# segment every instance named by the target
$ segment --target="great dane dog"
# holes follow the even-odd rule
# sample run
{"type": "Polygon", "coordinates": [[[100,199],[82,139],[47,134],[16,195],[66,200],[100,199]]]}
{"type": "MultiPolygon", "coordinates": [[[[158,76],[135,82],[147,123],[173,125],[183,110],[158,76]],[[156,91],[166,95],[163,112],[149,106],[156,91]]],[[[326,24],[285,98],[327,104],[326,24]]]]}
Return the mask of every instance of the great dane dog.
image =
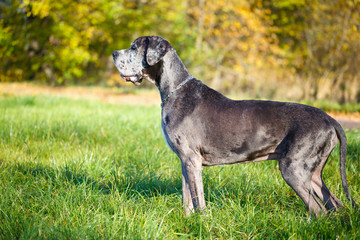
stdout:
{"type": "Polygon", "coordinates": [[[182,191],[184,208],[187,215],[194,211],[199,211],[205,209],[205,203],[202,176],[202,166],[210,166],[254,162],[266,160],[277,160],[283,178],[302,199],[309,211],[310,215],[324,213],[328,210],[336,210],[344,205],[327,187],[322,179],[322,170],[329,156],[336,144],[340,139],[340,169],[343,188],[347,197],[355,208],[355,203],[350,195],[347,183],[345,167],[347,144],[345,133],[339,123],[319,109],[309,106],[294,103],[256,100],[232,100],[205,85],[189,73],[171,45],[168,41],[158,36],[146,36],[137,38],[131,45],[132,48],[113,52],[114,62],[123,79],[139,86],[144,78],[155,84],[159,90],[162,101],[161,127],[164,138],[170,149],[177,154],[181,161],[182,169],[182,191]]]}

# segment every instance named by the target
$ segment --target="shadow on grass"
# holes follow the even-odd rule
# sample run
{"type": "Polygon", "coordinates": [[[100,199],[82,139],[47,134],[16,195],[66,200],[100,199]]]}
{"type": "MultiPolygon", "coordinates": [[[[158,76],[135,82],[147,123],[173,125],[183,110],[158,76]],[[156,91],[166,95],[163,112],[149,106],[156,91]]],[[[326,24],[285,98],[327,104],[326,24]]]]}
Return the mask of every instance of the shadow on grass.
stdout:
{"type": "MultiPolygon", "coordinates": [[[[30,163],[20,163],[13,166],[8,166],[26,177],[27,181],[36,181],[42,178],[49,183],[61,188],[69,185],[80,186],[84,186],[88,189],[99,192],[103,194],[111,194],[113,191],[126,192],[131,196],[135,193],[145,198],[162,195],[166,195],[181,194],[181,176],[176,176],[170,179],[157,176],[155,172],[147,172],[145,175],[140,172],[136,174],[131,173],[123,174],[120,178],[114,171],[107,175],[94,178],[90,176],[91,174],[84,169],[75,165],[67,165],[58,168],[54,168],[40,164],[30,163]]],[[[260,182],[254,181],[245,173],[235,185],[232,181],[222,186],[213,183],[210,176],[205,174],[203,177],[204,181],[204,189],[206,201],[214,202],[218,199],[230,199],[235,200],[238,204],[243,205],[256,196],[257,200],[257,204],[265,203],[270,200],[258,198],[269,194],[281,194],[284,190],[276,186],[271,186],[265,185],[260,182]]],[[[287,200],[291,199],[291,206],[296,202],[297,196],[287,196],[287,200]]],[[[289,203],[283,206],[288,207],[289,203]]],[[[281,204],[281,200],[276,202],[281,204]]]]}
{"type": "MultiPolygon", "coordinates": [[[[146,198],[161,195],[181,194],[181,178],[176,178],[166,179],[157,177],[155,173],[145,174],[137,174],[136,176],[128,175],[123,176],[120,178],[113,172],[105,176],[93,178],[86,170],[76,166],[67,165],[56,169],[48,166],[43,166],[42,164],[28,163],[22,163],[14,166],[10,166],[7,168],[14,168],[14,172],[18,172],[27,177],[27,181],[32,181],[31,177],[44,179],[49,183],[61,188],[67,186],[67,185],[84,186],[88,189],[99,192],[103,194],[110,194],[114,191],[127,192],[131,197],[135,194],[146,198]]],[[[33,181],[36,182],[35,178],[33,181]]]]}
{"type": "MultiPolygon", "coordinates": [[[[181,195],[181,176],[176,176],[169,178],[158,176],[155,172],[147,171],[146,174],[136,171],[131,171],[127,173],[117,174],[115,171],[106,173],[102,176],[95,177],[86,169],[74,164],[56,168],[33,163],[21,163],[7,167],[10,173],[21,173],[24,177],[22,181],[24,185],[43,184],[55,189],[65,189],[74,187],[80,191],[84,190],[106,195],[114,194],[115,192],[124,193],[124,197],[128,199],[149,198],[160,196],[181,195]]],[[[211,180],[211,176],[204,174],[204,181],[205,199],[209,204],[213,203],[220,208],[226,208],[235,203],[239,207],[245,207],[250,204],[257,205],[259,209],[266,211],[271,211],[275,204],[278,209],[286,209],[290,211],[294,211],[300,207],[304,208],[304,216],[306,216],[307,212],[301,201],[295,195],[287,196],[283,193],[283,189],[278,188],[275,186],[268,186],[256,181],[251,181],[250,177],[246,174],[236,183],[231,181],[223,186],[218,185],[211,180]],[[281,195],[280,200],[275,197],[277,194],[281,195]]],[[[21,187],[22,183],[16,183],[21,187]]]]}
{"type": "MultiPolygon", "coordinates": [[[[301,217],[292,218],[286,217],[288,209],[294,213],[298,204],[303,204],[299,201],[297,196],[283,194],[281,198],[283,200],[276,201],[277,193],[281,193],[283,189],[272,186],[270,187],[257,181],[249,181],[248,175],[244,173],[239,182],[230,181],[224,186],[217,185],[209,186],[211,191],[207,193],[207,201],[215,202],[218,207],[223,201],[227,205],[223,209],[227,211],[237,211],[225,202],[233,202],[236,198],[235,204],[243,207],[249,199],[255,199],[249,204],[263,210],[256,212],[258,213],[263,212],[267,215],[252,216],[250,212],[250,219],[255,220],[259,219],[263,216],[271,216],[271,212],[275,204],[279,209],[284,209],[277,212],[284,213],[284,218],[279,220],[279,226],[284,226],[279,228],[269,227],[267,221],[260,221],[250,225],[258,229],[261,228],[265,229],[263,233],[269,238],[287,238],[294,236],[292,231],[297,231],[298,238],[307,239],[335,239],[338,233],[349,232],[359,228],[360,216],[358,211],[352,210],[314,221],[297,221],[300,219],[307,219],[307,210],[301,211],[301,217]],[[267,202],[266,196],[272,194],[270,202],[267,202]],[[285,227],[290,224],[290,228],[285,227]]],[[[56,168],[33,163],[21,163],[23,164],[8,165],[3,169],[10,174],[18,175],[10,180],[12,184],[16,185],[21,188],[21,184],[25,185],[46,183],[48,185],[55,188],[60,188],[75,187],[81,189],[81,194],[84,189],[106,195],[111,194],[115,191],[124,192],[126,197],[131,198],[149,198],[161,195],[166,195],[181,194],[181,177],[166,179],[159,178],[152,172],[145,174],[130,174],[120,178],[115,172],[99,177],[92,177],[91,172],[74,164],[56,168]]],[[[180,231],[187,229],[187,233],[198,232],[201,228],[206,229],[206,221],[203,222],[199,220],[202,215],[195,215],[185,219],[186,225],[179,226],[180,231]]],[[[215,184],[210,175],[208,179],[205,178],[205,188],[210,184],[215,184]]],[[[230,212],[229,216],[243,216],[244,213],[237,213],[230,212]]],[[[68,228],[57,228],[61,230],[68,231],[68,228]]],[[[360,235],[353,235],[354,240],[360,235]]],[[[61,191],[61,193],[67,193],[67,191],[61,191]]],[[[269,217],[270,221],[275,219],[269,217]]],[[[71,190],[69,194],[74,194],[71,190]]],[[[14,228],[18,231],[24,231],[14,228]]],[[[205,229],[204,234],[207,233],[205,229]]]]}
{"type": "MultiPolygon", "coordinates": [[[[89,190],[98,192],[102,194],[111,194],[115,191],[124,192],[130,197],[134,197],[138,196],[146,198],[163,195],[171,195],[176,194],[181,195],[182,187],[181,176],[174,176],[170,178],[161,177],[155,172],[147,171],[146,174],[141,172],[132,170],[126,173],[119,174],[114,171],[110,172],[101,176],[93,177],[91,173],[87,170],[74,164],[56,168],[28,162],[29,163],[19,163],[15,165],[8,166],[9,172],[16,173],[20,173],[25,176],[24,181],[28,184],[32,182],[35,184],[41,179],[51,185],[58,188],[64,188],[70,185],[80,187],[84,187],[89,190]]],[[[206,201],[213,202],[217,202],[217,206],[224,204],[217,201],[220,199],[231,199],[242,205],[246,204],[252,197],[256,195],[258,204],[266,203],[267,200],[261,200],[258,197],[275,192],[281,193],[282,189],[277,189],[276,186],[269,187],[255,181],[251,181],[250,177],[246,174],[235,184],[231,181],[223,186],[220,186],[212,181],[208,174],[204,174],[204,188],[206,201]]]]}
{"type": "MultiPolygon", "coordinates": [[[[66,165],[62,167],[55,168],[33,163],[19,163],[15,165],[8,166],[9,172],[19,172],[26,177],[24,181],[36,183],[39,179],[45,180],[47,184],[52,185],[56,188],[65,188],[70,185],[83,188],[102,194],[111,194],[116,191],[126,194],[126,198],[148,198],[165,195],[181,195],[181,176],[176,176],[169,178],[159,176],[154,172],[149,171],[145,174],[138,171],[118,174],[114,171],[102,176],[92,177],[90,172],[83,168],[74,164],[66,165]]],[[[227,205],[230,200],[240,206],[245,206],[250,203],[271,212],[274,207],[290,211],[294,211],[300,208],[304,209],[302,216],[306,218],[307,214],[306,209],[299,197],[294,193],[289,195],[289,190],[283,189],[274,183],[274,185],[253,180],[246,174],[237,179],[236,183],[230,180],[223,186],[218,185],[211,180],[211,176],[204,174],[204,188],[206,201],[216,203],[217,206],[227,205]]]]}

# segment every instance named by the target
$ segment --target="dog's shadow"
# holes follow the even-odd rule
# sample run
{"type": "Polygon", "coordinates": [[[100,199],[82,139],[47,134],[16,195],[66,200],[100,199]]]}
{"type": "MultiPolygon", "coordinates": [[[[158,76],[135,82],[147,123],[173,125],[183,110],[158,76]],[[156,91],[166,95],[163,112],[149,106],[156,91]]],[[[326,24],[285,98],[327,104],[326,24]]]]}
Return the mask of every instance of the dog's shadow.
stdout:
{"type": "MultiPolygon", "coordinates": [[[[27,185],[31,180],[35,184],[40,179],[58,187],[63,187],[71,185],[81,188],[85,188],[92,191],[96,191],[102,194],[111,194],[117,191],[121,193],[125,193],[130,197],[139,196],[143,198],[149,198],[158,196],[175,195],[181,196],[182,192],[182,186],[181,173],[177,173],[172,176],[161,176],[154,170],[147,170],[145,174],[138,169],[126,172],[119,173],[119,170],[114,170],[109,172],[105,175],[100,176],[96,176],[86,169],[75,164],[71,164],[58,167],[54,167],[38,163],[28,162],[26,163],[17,163],[9,168],[13,168],[12,172],[19,172],[27,178],[27,185]]],[[[241,182],[235,185],[227,184],[222,190],[212,185],[211,174],[204,173],[204,183],[205,197],[207,201],[214,201],[225,196],[228,197],[241,197],[245,192],[239,189],[248,188],[241,182]]],[[[256,186],[255,192],[262,192],[261,186],[256,186]]]]}
{"type": "Polygon", "coordinates": [[[42,178],[50,184],[54,184],[58,186],[74,185],[78,187],[84,187],[90,190],[99,192],[103,194],[112,194],[114,191],[125,192],[131,196],[134,195],[140,195],[144,198],[152,197],[162,195],[170,195],[177,194],[181,195],[181,176],[177,177],[165,178],[158,177],[154,172],[143,174],[140,173],[136,174],[126,173],[121,175],[121,177],[114,171],[102,176],[93,177],[92,174],[87,171],[83,168],[75,166],[75,164],[67,165],[60,167],[53,168],[53,167],[41,164],[29,163],[18,163],[8,168],[9,170],[13,168],[12,172],[22,173],[25,177],[27,176],[29,182],[32,181],[36,182],[40,178],[42,178]]]}
{"type": "MultiPolygon", "coordinates": [[[[36,184],[40,178],[57,187],[64,187],[68,185],[85,188],[92,191],[96,191],[102,194],[112,194],[115,192],[125,193],[128,198],[151,198],[159,196],[177,195],[181,199],[182,187],[181,173],[177,173],[172,176],[160,176],[155,169],[141,173],[139,169],[119,174],[118,169],[108,172],[101,176],[95,176],[88,170],[75,164],[71,164],[58,167],[54,167],[38,163],[28,162],[26,163],[18,163],[8,167],[9,174],[19,172],[27,178],[27,184],[32,181],[36,184]]],[[[231,199],[241,205],[246,205],[247,201],[255,196],[261,196],[265,191],[268,194],[281,194],[282,190],[278,187],[274,186],[269,189],[269,186],[265,187],[265,185],[258,182],[252,182],[247,174],[241,177],[239,181],[234,184],[231,181],[223,186],[217,186],[212,179],[212,174],[204,172],[204,186],[205,198],[207,202],[212,202],[219,206],[224,204],[226,199],[231,199]]],[[[278,201],[272,196],[273,204],[278,204],[280,208],[293,209],[294,205],[301,208],[302,204],[294,193],[289,196],[285,196],[286,202],[278,201]]],[[[262,201],[258,200],[258,204],[265,206],[268,199],[262,201]]]]}
{"type": "MultiPolygon", "coordinates": [[[[39,163],[26,162],[28,163],[18,163],[12,166],[14,172],[21,172],[24,176],[28,176],[28,181],[35,181],[42,178],[50,184],[55,184],[60,187],[67,185],[81,186],[94,191],[98,191],[103,194],[110,194],[115,191],[124,192],[131,194],[135,193],[145,198],[163,195],[171,195],[176,194],[181,195],[182,187],[181,173],[177,173],[172,176],[159,176],[155,170],[150,171],[148,170],[143,174],[139,169],[119,174],[117,170],[113,170],[104,175],[96,177],[87,170],[74,164],[66,165],[59,167],[53,167],[39,163]]],[[[212,174],[204,172],[204,184],[205,198],[209,200],[226,195],[226,197],[234,197],[242,195],[246,195],[248,191],[256,195],[263,192],[262,185],[252,186],[249,191],[249,182],[246,175],[241,181],[236,184],[227,184],[222,188],[218,186],[213,186],[212,174]]]]}

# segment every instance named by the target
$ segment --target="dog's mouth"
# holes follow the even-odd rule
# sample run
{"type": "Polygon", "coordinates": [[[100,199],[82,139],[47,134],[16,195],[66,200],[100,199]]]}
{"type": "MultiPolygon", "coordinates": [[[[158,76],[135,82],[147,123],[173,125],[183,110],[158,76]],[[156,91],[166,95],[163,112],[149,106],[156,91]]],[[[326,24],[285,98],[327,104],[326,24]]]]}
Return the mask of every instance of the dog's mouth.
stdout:
{"type": "Polygon", "coordinates": [[[124,79],[124,80],[128,82],[132,82],[133,84],[137,86],[141,84],[142,80],[143,79],[139,76],[138,75],[126,76],[122,74],[119,75],[124,79]]]}

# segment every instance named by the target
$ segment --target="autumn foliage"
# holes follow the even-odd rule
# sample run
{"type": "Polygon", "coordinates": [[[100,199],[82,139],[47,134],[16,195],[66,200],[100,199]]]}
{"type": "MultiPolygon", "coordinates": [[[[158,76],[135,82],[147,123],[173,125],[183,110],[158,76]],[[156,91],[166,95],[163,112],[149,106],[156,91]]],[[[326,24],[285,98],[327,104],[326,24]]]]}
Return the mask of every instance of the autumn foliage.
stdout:
{"type": "Polygon", "coordinates": [[[113,83],[121,80],[115,73],[111,57],[112,50],[127,48],[134,39],[143,35],[160,35],[169,40],[193,75],[219,90],[242,94],[250,97],[306,99],[331,99],[341,102],[360,101],[360,4],[360,0],[276,0],[230,0],[224,1],[206,0],[129,0],[123,1],[82,0],[78,1],[68,0],[57,1],[47,0],[5,0],[0,3],[0,81],[41,81],[55,85],[73,83],[113,83]]]}

